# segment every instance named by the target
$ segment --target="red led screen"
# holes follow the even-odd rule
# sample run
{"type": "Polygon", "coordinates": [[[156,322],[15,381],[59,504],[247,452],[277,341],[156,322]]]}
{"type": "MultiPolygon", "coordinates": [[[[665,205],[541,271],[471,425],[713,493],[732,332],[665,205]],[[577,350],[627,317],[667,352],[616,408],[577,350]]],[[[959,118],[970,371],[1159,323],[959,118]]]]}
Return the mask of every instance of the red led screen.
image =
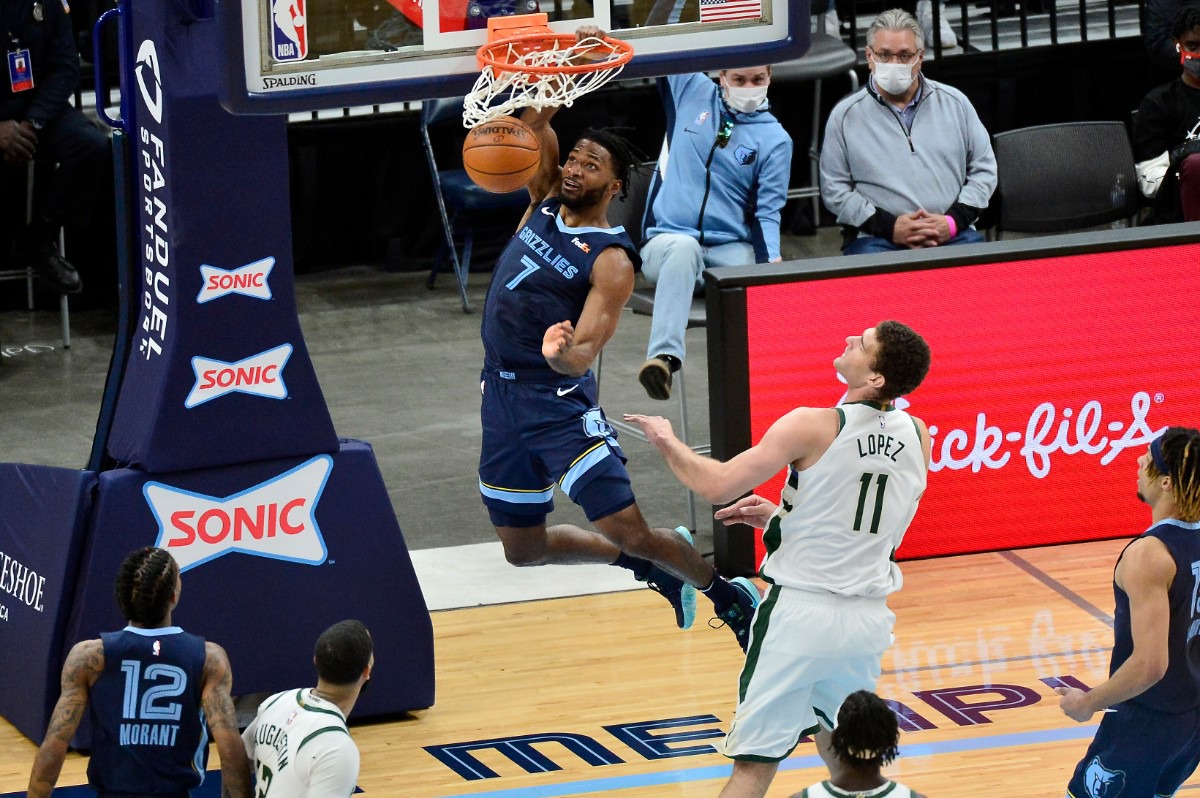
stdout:
{"type": "MultiPolygon", "coordinates": [[[[831,406],[844,392],[831,363],[845,348],[845,338],[890,317],[909,324],[926,338],[932,350],[932,369],[910,400],[909,411],[927,422],[934,442],[928,489],[898,556],[911,558],[1135,535],[1149,525],[1149,510],[1136,499],[1136,462],[1154,432],[1171,425],[1197,426],[1200,403],[1200,244],[756,286],[746,288],[752,441],[757,442],[771,423],[796,405],[831,406]]],[[[782,484],[782,473],[757,491],[776,501],[782,484]]],[[[764,554],[759,540],[756,561],[764,554]]]]}

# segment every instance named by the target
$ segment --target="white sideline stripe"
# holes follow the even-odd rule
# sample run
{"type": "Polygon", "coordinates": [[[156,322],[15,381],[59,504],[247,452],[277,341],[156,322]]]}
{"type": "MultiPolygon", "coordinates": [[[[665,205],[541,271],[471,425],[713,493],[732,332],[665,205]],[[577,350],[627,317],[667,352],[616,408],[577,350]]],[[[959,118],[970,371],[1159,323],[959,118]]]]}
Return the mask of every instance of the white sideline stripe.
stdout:
{"type": "Polygon", "coordinates": [[[410,551],[410,555],[429,611],[643,589],[628,570],[605,565],[552,565],[519,569],[506,562],[500,542],[496,542],[410,551]]]}

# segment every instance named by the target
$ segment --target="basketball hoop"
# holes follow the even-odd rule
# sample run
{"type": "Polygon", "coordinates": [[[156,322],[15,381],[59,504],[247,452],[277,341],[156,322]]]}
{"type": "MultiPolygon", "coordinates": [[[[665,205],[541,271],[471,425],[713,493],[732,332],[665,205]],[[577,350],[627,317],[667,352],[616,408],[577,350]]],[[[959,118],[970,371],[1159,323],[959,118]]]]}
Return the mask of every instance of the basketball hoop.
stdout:
{"type": "Polygon", "coordinates": [[[528,106],[538,110],[553,106],[571,106],[577,98],[602,86],[618,74],[633,56],[633,49],[628,43],[611,37],[576,40],[575,34],[555,32],[546,26],[547,14],[536,14],[488,19],[489,42],[476,51],[482,73],[471,90],[464,98],[463,126],[470,128],[528,106]]]}

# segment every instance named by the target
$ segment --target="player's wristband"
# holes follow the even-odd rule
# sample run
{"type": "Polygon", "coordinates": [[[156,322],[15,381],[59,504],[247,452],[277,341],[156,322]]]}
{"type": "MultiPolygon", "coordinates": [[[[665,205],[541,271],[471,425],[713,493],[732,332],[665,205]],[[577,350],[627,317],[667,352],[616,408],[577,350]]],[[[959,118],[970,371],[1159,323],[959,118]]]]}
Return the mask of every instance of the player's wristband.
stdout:
{"type": "Polygon", "coordinates": [[[946,219],[949,230],[950,240],[952,240],[956,237],[957,233],[957,226],[955,221],[952,216],[947,214],[946,219]]]}

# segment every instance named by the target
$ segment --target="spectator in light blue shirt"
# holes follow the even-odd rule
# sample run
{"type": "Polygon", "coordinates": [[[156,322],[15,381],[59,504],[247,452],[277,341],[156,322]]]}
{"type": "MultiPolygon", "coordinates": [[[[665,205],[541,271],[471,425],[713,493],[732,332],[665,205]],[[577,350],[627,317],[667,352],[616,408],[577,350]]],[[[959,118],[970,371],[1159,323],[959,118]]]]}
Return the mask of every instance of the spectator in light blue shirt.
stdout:
{"type": "Polygon", "coordinates": [[[770,110],[766,95],[772,73],[769,65],[751,68],[722,70],[717,84],[703,74],[674,75],[658,81],[666,106],[669,156],[660,191],[652,199],[644,226],[648,239],[641,251],[644,276],[657,287],[647,359],[637,377],[652,399],[669,399],[673,373],[681,367],[685,354],[684,335],[693,295],[701,287],[704,268],[780,260],[780,215],[786,200],[793,142],[770,110]]]}

